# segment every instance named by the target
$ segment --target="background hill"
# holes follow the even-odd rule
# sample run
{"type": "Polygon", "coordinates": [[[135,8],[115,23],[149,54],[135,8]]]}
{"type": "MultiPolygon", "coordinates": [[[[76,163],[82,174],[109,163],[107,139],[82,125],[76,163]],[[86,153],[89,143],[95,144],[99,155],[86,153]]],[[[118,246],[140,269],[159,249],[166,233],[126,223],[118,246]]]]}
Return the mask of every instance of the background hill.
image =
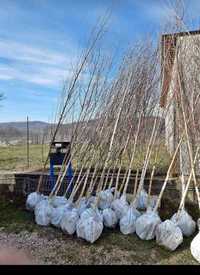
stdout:
{"type": "MultiPolygon", "coordinates": [[[[10,122],[0,123],[0,145],[19,144],[19,143],[23,144],[26,143],[27,131],[26,129],[27,125],[26,121],[22,121],[18,122],[10,122]]],[[[52,132],[56,124],[53,124],[41,121],[29,121],[29,135],[30,143],[35,144],[49,143],[51,138],[52,132]]],[[[57,135],[57,140],[70,140],[72,129],[76,124],[69,123],[69,124],[62,124],[57,135]]],[[[143,128],[150,131],[153,126],[155,117],[146,117],[145,121],[146,127],[143,128]]],[[[91,131],[95,124],[95,120],[91,120],[87,127],[88,127],[87,131],[85,132],[88,137],[91,131]]],[[[163,135],[165,130],[164,123],[164,118],[162,124],[163,125],[162,130],[163,135]]]]}

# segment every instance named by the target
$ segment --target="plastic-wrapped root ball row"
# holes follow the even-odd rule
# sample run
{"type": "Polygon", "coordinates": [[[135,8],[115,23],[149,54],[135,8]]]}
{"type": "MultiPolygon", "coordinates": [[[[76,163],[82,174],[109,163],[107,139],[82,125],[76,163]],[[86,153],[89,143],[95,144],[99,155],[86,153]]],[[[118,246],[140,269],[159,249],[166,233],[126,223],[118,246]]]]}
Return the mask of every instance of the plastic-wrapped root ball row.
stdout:
{"type": "MultiPolygon", "coordinates": [[[[47,226],[51,224],[56,227],[61,228],[63,232],[71,235],[76,232],[77,236],[93,244],[100,236],[103,230],[103,226],[110,228],[115,228],[118,222],[119,222],[121,232],[125,235],[135,233],[143,240],[150,240],[155,238],[158,245],[162,246],[171,251],[174,251],[183,241],[183,236],[190,236],[195,232],[196,225],[191,216],[183,209],[172,216],[171,220],[167,220],[162,222],[157,212],[152,211],[149,207],[144,214],[140,213],[133,204],[128,204],[125,194],[118,199],[113,200],[114,196],[110,190],[105,190],[103,194],[103,198],[100,205],[101,209],[94,207],[94,202],[96,202],[96,197],[92,196],[89,198],[82,198],[76,206],[70,201],[64,198],[58,196],[49,200],[46,196],[41,195],[35,192],[30,194],[27,199],[26,206],[28,210],[34,211],[35,215],[35,220],[38,225],[47,226]],[[109,207],[105,208],[105,205],[109,207]]],[[[198,234],[191,243],[191,254],[200,262],[200,238],[198,234]]],[[[140,206],[142,205],[141,201],[143,200],[143,205],[144,207],[146,195],[142,192],[143,199],[140,198],[140,206]]]]}

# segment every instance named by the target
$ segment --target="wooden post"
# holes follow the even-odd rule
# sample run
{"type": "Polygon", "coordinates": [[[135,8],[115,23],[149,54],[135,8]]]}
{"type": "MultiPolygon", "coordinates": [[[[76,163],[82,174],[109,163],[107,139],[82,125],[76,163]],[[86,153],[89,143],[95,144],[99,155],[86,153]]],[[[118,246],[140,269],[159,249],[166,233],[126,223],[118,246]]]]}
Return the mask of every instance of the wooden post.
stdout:
{"type": "Polygon", "coordinates": [[[29,120],[27,115],[27,168],[29,168],[29,120]]]}
{"type": "Polygon", "coordinates": [[[42,151],[41,153],[42,157],[42,164],[44,164],[44,142],[45,136],[43,132],[42,139],[42,149],[41,147],[42,151]]]}

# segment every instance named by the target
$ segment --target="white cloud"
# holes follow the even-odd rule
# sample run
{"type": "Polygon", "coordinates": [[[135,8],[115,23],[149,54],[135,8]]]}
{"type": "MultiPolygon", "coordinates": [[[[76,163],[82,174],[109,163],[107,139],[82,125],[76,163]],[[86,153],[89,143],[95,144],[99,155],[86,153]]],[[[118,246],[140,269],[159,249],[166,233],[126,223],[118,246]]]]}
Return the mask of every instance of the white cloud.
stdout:
{"type": "Polygon", "coordinates": [[[11,66],[0,64],[0,79],[6,81],[10,80],[21,81],[35,84],[45,86],[54,87],[59,85],[64,79],[68,79],[71,75],[70,71],[65,70],[63,69],[59,69],[51,67],[41,68],[33,66],[29,68],[31,69],[26,71],[16,67],[14,68],[9,67],[11,66]]]}
{"type": "Polygon", "coordinates": [[[18,61],[30,62],[35,63],[51,65],[56,66],[61,66],[67,65],[74,59],[72,55],[69,57],[63,54],[59,53],[55,51],[49,51],[48,49],[44,49],[27,45],[25,44],[13,41],[4,40],[0,39],[0,57],[2,57],[18,61]]]}
{"type": "MultiPolygon", "coordinates": [[[[3,3],[0,12],[0,25],[5,26],[0,29],[0,79],[5,81],[16,80],[32,83],[44,86],[56,86],[60,85],[64,78],[68,78],[71,76],[72,64],[77,64],[77,56],[79,56],[79,42],[73,40],[71,33],[74,27],[67,25],[64,32],[63,29],[66,15],[77,18],[77,22],[81,21],[85,23],[83,19],[87,19],[88,25],[95,20],[96,15],[95,4],[92,10],[88,10],[83,4],[84,11],[86,10],[88,14],[82,13],[83,9],[76,10],[76,5],[69,5],[69,11],[66,12],[65,5],[58,5],[55,10],[55,5],[54,1],[39,1],[35,4],[41,9],[30,9],[31,5],[35,7],[33,3],[29,6],[29,4],[21,5],[19,1],[8,1],[3,3]],[[46,22],[50,19],[54,21],[56,28],[50,28],[46,22]],[[39,22],[43,25],[38,28],[39,22]],[[49,19],[45,21],[45,16],[49,19]],[[8,17],[9,13],[10,21],[8,17]]],[[[104,12],[102,8],[100,13],[104,12]]]]}
{"type": "Polygon", "coordinates": [[[13,79],[11,75],[9,74],[4,73],[0,73],[0,80],[12,80],[13,79]]]}
{"type": "Polygon", "coordinates": [[[75,61],[75,55],[65,54],[59,52],[32,46],[14,41],[4,40],[0,39],[0,58],[2,58],[3,62],[0,62],[0,80],[8,81],[13,80],[17,80],[32,83],[39,85],[46,86],[58,86],[64,79],[68,79],[71,75],[71,66],[75,61]]]}

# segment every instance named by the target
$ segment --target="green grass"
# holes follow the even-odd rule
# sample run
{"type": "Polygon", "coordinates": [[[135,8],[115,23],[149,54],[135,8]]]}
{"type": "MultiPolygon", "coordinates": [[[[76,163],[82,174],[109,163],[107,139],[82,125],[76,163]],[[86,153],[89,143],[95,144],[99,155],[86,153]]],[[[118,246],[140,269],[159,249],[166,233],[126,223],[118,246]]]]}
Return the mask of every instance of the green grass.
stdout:
{"type": "Polygon", "coordinates": [[[0,202],[0,218],[1,216],[0,223],[0,228],[6,231],[7,232],[11,232],[18,233],[22,231],[23,230],[27,230],[31,232],[38,227],[37,226],[34,222],[33,215],[29,212],[26,211],[22,205],[21,207],[21,203],[17,205],[13,202],[10,200],[1,197],[0,202]]]}
{"type": "MultiPolygon", "coordinates": [[[[0,170],[26,170],[27,168],[27,150],[26,145],[13,145],[5,147],[0,147],[0,170]]],[[[29,154],[30,164],[30,168],[41,168],[42,166],[42,145],[30,145],[29,154]]],[[[48,150],[48,145],[44,145],[44,161],[46,157],[48,150]]]]}
{"type": "MultiPolygon", "coordinates": [[[[9,171],[15,170],[16,171],[22,171],[28,169],[27,164],[27,150],[26,145],[12,145],[7,147],[0,147],[0,170],[9,171]]],[[[156,172],[165,173],[169,164],[170,157],[164,145],[160,145],[159,150],[154,149],[151,155],[150,161],[148,169],[152,169],[153,165],[156,164],[156,172]],[[157,154],[157,159],[155,164],[156,152],[157,154]]],[[[30,145],[29,153],[30,165],[29,169],[41,169],[46,158],[48,151],[49,147],[48,145],[44,145],[43,162],[42,160],[42,145],[30,145]]],[[[142,168],[146,152],[147,145],[137,148],[133,165],[133,169],[142,168]]],[[[76,156],[73,160],[73,167],[75,168],[76,166],[80,167],[83,162],[79,159],[84,155],[82,154],[76,156]]],[[[124,155],[122,158],[122,167],[128,167],[130,160],[130,156],[124,155]]],[[[96,149],[96,159],[98,156],[98,149],[96,149]]],[[[92,152],[90,159],[94,158],[92,152]]],[[[104,166],[104,160],[101,165],[104,166]]],[[[87,167],[91,164],[88,162],[87,167]]],[[[131,147],[130,150],[131,153],[131,147]]],[[[113,165],[113,159],[112,162],[113,165]]]]}

